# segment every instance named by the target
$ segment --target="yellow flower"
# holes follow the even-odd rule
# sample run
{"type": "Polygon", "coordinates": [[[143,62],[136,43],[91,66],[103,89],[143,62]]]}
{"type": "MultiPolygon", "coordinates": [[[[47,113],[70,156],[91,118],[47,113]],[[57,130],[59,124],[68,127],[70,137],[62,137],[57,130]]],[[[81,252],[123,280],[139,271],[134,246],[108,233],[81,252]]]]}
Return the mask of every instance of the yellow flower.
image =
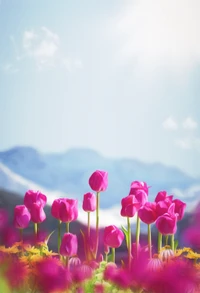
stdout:
{"type": "Polygon", "coordinates": [[[200,254],[197,253],[192,251],[193,250],[189,251],[187,255],[185,257],[189,259],[199,259],[200,258],[200,254]]]}
{"type": "Polygon", "coordinates": [[[20,252],[22,250],[20,250],[16,247],[14,246],[6,248],[5,246],[0,246],[0,251],[6,253],[11,254],[15,254],[20,252]]]}
{"type": "Polygon", "coordinates": [[[32,254],[40,254],[40,250],[39,249],[34,247],[35,246],[30,247],[32,246],[29,246],[25,248],[26,251],[32,254]]]}

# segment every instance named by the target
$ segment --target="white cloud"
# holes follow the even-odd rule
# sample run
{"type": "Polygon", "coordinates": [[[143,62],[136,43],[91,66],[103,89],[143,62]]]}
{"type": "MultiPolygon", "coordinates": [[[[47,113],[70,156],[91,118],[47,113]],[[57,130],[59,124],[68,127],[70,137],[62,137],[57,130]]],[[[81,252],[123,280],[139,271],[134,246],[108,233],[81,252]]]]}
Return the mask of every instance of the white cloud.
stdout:
{"type": "Polygon", "coordinates": [[[173,131],[178,129],[178,125],[176,121],[171,117],[168,117],[162,124],[163,128],[167,130],[173,131]]]}
{"type": "Polygon", "coordinates": [[[62,61],[63,66],[68,70],[66,71],[72,72],[77,69],[81,69],[83,68],[83,64],[81,60],[79,59],[68,58],[64,58],[62,61]]]}
{"type": "Polygon", "coordinates": [[[130,62],[134,61],[136,65],[143,67],[152,71],[153,70],[165,67],[177,70],[182,73],[182,69],[189,69],[198,62],[200,62],[200,33],[199,35],[200,21],[199,15],[200,7],[200,0],[195,0],[138,0],[134,1],[128,1],[128,4],[125,10],[120,11],[119,15],[114,19],[112,32],[120,40],[120,48],[119,57],[125,62],[130,62]]]}
{"type": "Polygon", "coordinates": [[[184,124],[182,124],[184,129],[189,130],[193,130],[197,128],[197,123],[192,119],[194,118],[188,117],[187,117],[183,123],[184,124]]]}

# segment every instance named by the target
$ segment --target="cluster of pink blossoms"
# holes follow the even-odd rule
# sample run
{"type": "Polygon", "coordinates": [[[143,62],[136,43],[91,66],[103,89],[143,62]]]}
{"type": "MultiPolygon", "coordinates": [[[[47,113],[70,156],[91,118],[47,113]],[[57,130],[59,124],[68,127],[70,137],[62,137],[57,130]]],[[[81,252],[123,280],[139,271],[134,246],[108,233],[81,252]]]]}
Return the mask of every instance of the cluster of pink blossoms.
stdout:
{"type": "MultiPolygon", "coordinates": [[[[180,200],[174,198],[165,191],[159,191],[152,203],[148,201],[149,186],[144,182],[140,181],[135,181],[131,183],[129,194],[121,200],[121,216],[127,218],[127,229],[122,226],[122,230],[114,225],[104,227],[103,236],[104,251],[99,251],[99,197],[100,193],[106,191],[108,184],[108,173],[103,171],[97,170],[89,177],[89,184],[93,192],[86,193],[83,197],[82,208],[88,215],[88,223],[86,232],[82,233],[84,242],[85,256],[85,261],[82,263],[77,254],[78,250],[78,239],[76,235],[70,232],[69,225],[72,221],[76,221],[78,217],[78,202],[76,199],[64,198],[55,199],[51,207],[51,214],[58,222],[58,256],[50,258],[45,258],[36,265],[37,270],[42,273],[37,277],[40,281],[40,285],[44,292],[54,292],[53,290],[69,289],[72,283],[81,284],[78,292],[84,292],[83,282],[91,278],[95,270],[99,268],[101,263],[105,264],[102,281],[94,286],[96,292],[100,293],[107,292],[103,285],[103,280],[117,286],[122,289],[126,290],[131,289],[131,292],[139,292],[166,293],[170,292],[175,293],[184,293],[195,292],[199,282],[198,275],[194,266],[184,261],[184,259],[176,259],[171,262],[169,260],[175,257],[174,236],[177,230],[177,222],[183,218],[186,204],[180,200]],[[128,254],[128,259],[122,260],[122,265],[118,267],[115,263],[115,249],[121,246],[125,237],[128,254]],[[150,225],[154,223],[158,231],[158,255],[152,256],[151,251],[152,250],[150,225]],[[148,246],[144,247],[140,247],[140,221],[148,225],[148,246]],[[132,243],[131,234],[130,218],[137,216],[136,239],[136,243],[132,243]],[[96,212],[96,225],[95,234],[90,231],[90,212],[96,212]],[[171,237],[171,247],[162,250],[163,244],[162,235],[171,237]],[[61,235],[60,225],[66,222],[66,233],[61,235]],[[179,277],[183,285],[174,283],[179,277]],[[110,247],[112,251],[109,258],[110,247]],[[168,282],[170,277],[173,281],[168,282]],[[176,271],[180,271],[180,276],[176,271]],[[181,276],[187,276],[187,278],[181,276]]],[[[47,202],[47,196],[38,191],[28,190],[24,197],[24,205],[17,205],[14,210],[14,226],[21,231],[28,227],[30,221],[34,222],[36,240],[38,235],[37,225],[43,222],[46,218],[44,209],[47,202]]]]}

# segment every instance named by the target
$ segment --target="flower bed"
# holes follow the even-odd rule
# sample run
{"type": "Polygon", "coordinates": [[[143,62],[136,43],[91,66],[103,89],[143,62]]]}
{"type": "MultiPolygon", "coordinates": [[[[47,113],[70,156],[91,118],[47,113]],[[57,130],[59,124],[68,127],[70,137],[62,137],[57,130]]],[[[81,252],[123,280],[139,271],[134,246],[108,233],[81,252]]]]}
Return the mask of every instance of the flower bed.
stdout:
{"type": "MultiPolygon", "coordinates": [[[[108,173],[97,169],[89,179],[89,185],[93,191],[83,195],[82,209],[86,212],[88,222],[86,231],[81,231],[84,247],[84,258],[78,254],[79,239],[70,229],[70,223],[78,219],[78,203],[77,199],[62,198],[54,200],[51,209],[51,216],[57,219],[58,225],[57,251],[49,251],[48,242],[50,235],[41,241],[39,234],[39,224],[46,220],[45,207],[47,200],[47,196],[38,191],[28,190],[24,197],[24,205],[15,206],[13,225],[20,233],[20,240],[9,245],[3,242],[0,248],[0,292],[5,293],[15,292],[20,293],[32,293],[93,292],[97,293],[110,292],[165,293],[195,293],[200,292],[200,273],[199,254],[190,248],[180,248],[175,237],[177,229],[177,222],[183,219],[186,204],[179,199],[175,199],[165,191],[160,191],[156,196],[154,202],[148,202],[148,192],[149,188],[145,182],[135,181],[131,184],[129,195],[121,200],[121,210],[118,215],[127,218],[127,226],[119,228],[114,225],[104,227],[103,236],[99,233],[99,226],[100,216],[99,212],[100,204],[100,193],[106,191],[108,184],[108,173]],[[120,247],[123,241],[126,241],[127,256],[120,259],[120,263],[115,262],[115,250],[120,247]],[[141,221],[147,225],[147,245],[142,246],[140,239],[140,225],[141,221]],[[22,233],[28,226],[31,220],[34,224],[33,238],[27,241],[22,233]],[[157,246],[153,247],[151,237],[151,227],[153,223],[157,229],[157,246]],[[91,231],[90,218],[91,211],[96,213],[95,231],[91,231]],[[137,219],[136,231],[131,231],[131,220],[135,215],[137,219]],[[62,236],[61,229],[64,222],[66,226],[66,231],[62,236]],[[98,246],[101,240],[103,244],[103,250],[98,246]],[[135,232],[135,241],[133,244],[132,237],[135,232]]],[[[0,212],[0,231],[3,231],[7,221],[7,213],[3,208],[0,212]]],[[[198,229],[194,227],[188,231],[188,237],[198,238],[198,229]]],[[[199,216],[198,209],[195,215],[197,221],[199,216]]]]}

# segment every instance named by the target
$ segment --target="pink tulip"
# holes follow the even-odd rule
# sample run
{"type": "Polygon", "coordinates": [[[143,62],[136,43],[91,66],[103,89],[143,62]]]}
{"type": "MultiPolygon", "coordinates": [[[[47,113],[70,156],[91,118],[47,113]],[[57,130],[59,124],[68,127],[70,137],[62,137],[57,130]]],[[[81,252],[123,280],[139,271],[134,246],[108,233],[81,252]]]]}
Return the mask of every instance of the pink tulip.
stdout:
{"type": "Polygon", "coordinates": [[[166,201],[164,200],[172,202],[173,198],[173,196],[172,195],[168,196],[166,191],[162,191],[158,192],[158,193],[155,199],[156,204],[157,203],[161,201],[166,201]]]}
{"type": "Polygon", "coordinates": [[[53,217],[59,220],[60,220],[60,203],[65,199],[61,198],[58,198],[60,199],[55,199],[52,204],[51,209],[51,213],[53,217]]]}
{"type": "Polygon", "coordinates": [[[154,223],[157,217],[156,210],[156,204],[155,202],[151,203],[152,202],[147,202],[139,209],[138,214],[139,217],[142,221],[143,222],[147,224],[151,224],[154,223]]]}
{"type": "Polygon", "coordinates": [[[176,200],[173,200],[173,202],[175,205],[175,213],[178,215],[177,220],[181,220],[183,218],[185,209],[186,207],[186,203],[185,203],[178,199],[174,199],[176,200]]]}
{"type": "Polygon", "coordinates": [[[24,200],[24,205],[30,210],[32,206],[34,203],[38,203],[43,207],[44,207],[47,201],[47,199],[46,195],[42,194],[40,191],[29,190],[25,193],[24,200]]]}
{"type": "Polygon", "coordinates": [[[177,216],[174,212],[175,208],[175,204],[174,203],[169,207],[168,212],[158,217],[156,221],[156,226],[159,232],[164,235],[175,234],[177,229],[177,216]]]}
{"type": "Polygon", "coordinates": [[[63,256],[69,256],[67,257],[73,256],[77,254],[78,246],[77,236],[74,234],[69,233],[65,233],[62,239],[62,240],[60,248],[60,254],[63,256]]]}
{"type": "Polygon", "coordinates": [[[171,197],[170,199],[169,197],[164,200],[160,201],[159,200],[156,204],[156,209],[157,217],[158,217],[164,214],[165,213],[167,213],[169,208],[172,203],[171,197]]]}
{"type": "Polygon", "coordinates": [[[133,217],[136,213],[140,207],[140,203],[139,203],[134,195],[128,195],[128,196],[122,199],[121,202],[122,207],[121,212],[121,216],[126,217],[133,217]]]}
{"type": "Polygon", "coordinates": [[[134,195],[135,195],[136,200],[140,203],[140,207],[144,205],[148,200],[148,197],[145,191],[143,190],[138,190],[140,189],[136,190],[134,195]]]}
{"type": "Polygon", "coordinates": [[[17,205],[14,210],[14,226],[19,229],[23,229],[27,227],[28,227],[31,217],[31,216],[28,210],[25,205],[17,205]]]}
{"type": "Polygon", "coordinates": [[[89,184],[92,190],[96,192],[106,191],[108,184],[108,172],[97,170],[90,176],[89,180],[89,184]]]}
{"type": "Polygon", "coordinates": [[[89,193],[84,194],[84,197],[82,207],[84,211],[88,212],[92,212],[96,210],[96,195],[92,193],[89,192],[89,193]]]}
{"type": "Polygon", "coordinates": [[[131,186],[129,194],[136,194],[134,193],[138,190],[143,190],[148,196],[148,191],[149,187],[148,187],[146,182],[140,181],[133,181],[131,184],[131,186]]]}
{"type": "Polygon", "coordinates": [[[124,238],[124,235],[122,231],[115,226],[113,225],[105,227],[104,232],[104,245],[106,245],[113,248],[117,248],[121,245],[124,238]]]}
{"type": "Polygon", "coordinates": [[[39,223],[43,222],[46,218],[46,215],[43,209],[43,206],[39,203],[33,203],[30,211],[31,217],[31,221],[35,223],[39,223]]]}
{"type": "Polygon", "coordinates": [[[61,201],[59,207],[59,216],[61,221],[64,222],[68,222],[75,221],[78,217],[78,200],[70,199],[66,198],[62,200],[61,201]]]}

